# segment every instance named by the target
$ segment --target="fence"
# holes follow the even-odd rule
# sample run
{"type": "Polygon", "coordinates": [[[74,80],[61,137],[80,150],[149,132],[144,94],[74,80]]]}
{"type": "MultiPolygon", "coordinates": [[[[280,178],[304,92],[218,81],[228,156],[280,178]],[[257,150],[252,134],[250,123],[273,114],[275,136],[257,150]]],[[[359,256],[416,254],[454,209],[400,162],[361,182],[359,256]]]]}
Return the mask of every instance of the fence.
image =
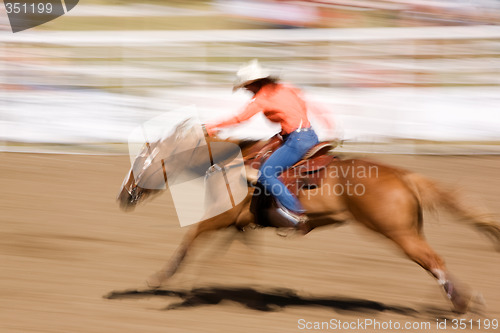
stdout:
{"type": "Polygon", "coordinates": [[[245,98],[229,93],[235,70],[245,61],[257,57],[287,80],[304,87],[333,110],[344,124],[347,136],[356,138],[382,136],[410,138],[483,140],[498,138],[500,125],[492,117],[498,110],[500,92],[500,26],[465,27],[380,28],[374,29],[307,29],[196,31],[92,31],[44,32],[28,31],[21,34],[0,33],[0,84],[5,88],[0,96],[3,102],[1,139],[56,142],[105,141],[124,141],[129,130],[149,117],[170,107],[201,101],[213,118],[233,111],[245,98]]]}
{"type": "Polygon", "coordinates": [[[176,31],[104,31],[23,33],[0,35],[0,41],[3,51],[0,59],[4,65],[2,83],[29,85],[57,85],[112,88],[165,87],[181,86],[230,85],[234,72],[243,61],[258,57],[287,79],[300,84],[329,87],[362,86],[391,86],[500,85],[500,26],[469,27],[380,28],[376,29],[296,29],[274,30],[176,31]]]}

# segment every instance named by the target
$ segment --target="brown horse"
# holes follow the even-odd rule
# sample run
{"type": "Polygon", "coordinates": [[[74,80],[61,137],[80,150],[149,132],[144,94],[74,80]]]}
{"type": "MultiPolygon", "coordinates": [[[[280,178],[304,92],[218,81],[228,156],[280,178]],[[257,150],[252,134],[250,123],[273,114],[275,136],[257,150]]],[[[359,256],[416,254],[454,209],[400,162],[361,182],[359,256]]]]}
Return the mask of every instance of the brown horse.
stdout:
{"type": "MultiPolygon", "coordinates": [[[[306,209],[312,228],[341,223],[351,220],[355,221],[393,241],[407,256],[435,277],[452,303],[455,311],[462,313],[467,311],[472,295],[468,288],[460,284],[450,275],[443,261],[426,242],[423,233],[423,210],[443,207],[488,235],[500,251],[500,226],[486,215],[467,209],[449,192],[443,190],[434,182],[418,174],[397,168],[357,159],[343,160],[335,159],[328,165],[319,188],[302,188],[298,197],[306,209]]],[[[136,159],[124,182],[118,198],[122,208],[131,208],[143,199],[165,187],[166,176],[175,177],[177,171],[189,168],[195,175],[206,175],[207,189],[214,195],[228,190],[219,183],[210,184],[211,174],[222,168],[208,167],[198,155],[206,156],[206,146],[200,147],[199,142],[192,133],[193,127],[184,123],[178,127],[174,133],[165,139],[146,146],[136,159]],[[182,154],[189,157],[189,163],[182,162],[176,163],[176,152],[179,146],[196,147],[182,154]]],[[[233,226],[243,231],[255,222],[255,217],[250,208],[254,188],[250,186],[243,200],[221,214],[209,214],[210,217],[191,227],[171,259],[164,268],[149,278],[148,283],[151,287],[158,287],[174,274],[200,234],[233,226]]],[[[233,158],[240,152],[245,156],[263,146],[264,142],[231,141],[208,138],[211,148],[210,155],[213,161],[219,161],[219,165],[226,167],[240,163],[233,158]],[[216,145],[221,142],[235,142],[238,146],[228,144],[216,145]]],[[[231,181],[237,181],[241,174],[228,172],[225,176],[231,181]]]]}

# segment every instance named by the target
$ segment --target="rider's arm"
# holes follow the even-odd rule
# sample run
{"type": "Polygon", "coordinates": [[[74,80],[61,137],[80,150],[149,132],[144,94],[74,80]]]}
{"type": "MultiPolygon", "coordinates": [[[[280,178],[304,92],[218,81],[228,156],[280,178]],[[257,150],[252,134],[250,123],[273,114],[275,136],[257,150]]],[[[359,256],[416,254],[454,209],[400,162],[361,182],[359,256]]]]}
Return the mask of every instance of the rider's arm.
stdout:
{"type": "Polygon", "coordinates": [[[245,121],[249,119],[262,110],[262,108],[255,99],[249,103],[243,111],[239,114],[226,120],[216,123],[206,124],[206,128],[207,132],[210,136],[214,135],[217,131],[218,128],[226,127],[240,123],[245,121]]]}

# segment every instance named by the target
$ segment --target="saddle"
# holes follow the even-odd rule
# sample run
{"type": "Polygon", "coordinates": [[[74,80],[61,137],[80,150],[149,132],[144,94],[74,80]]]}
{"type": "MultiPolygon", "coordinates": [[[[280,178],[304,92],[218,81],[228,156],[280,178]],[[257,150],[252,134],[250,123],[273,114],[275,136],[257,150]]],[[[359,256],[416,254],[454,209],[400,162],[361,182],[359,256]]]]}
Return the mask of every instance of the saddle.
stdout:
{"type": "MultiPolygon", "coordinates": [[[[289,189],[293,193],[297,195],[299,190],[305,186],[312,187],[318,187],[324,172],[320,172],[337,157],[327,153],[335,147],[331,142],[320,142],[309,150],[302,159],[289,168],[278,177],[289,189]]],[[[275,135],[259,150],[254,152],[250,152],[245,158],[244,162],[247,169],[247,177],[250,183],[256,185],[258,171],[262,164],[268,159],[270,155],[282,145],[283,141],[279,135],[275,135]]]]}
{"type": "MultiPolygon", "coordinates": [[[[323,180],[327,174],[327,166],[338,157],[327,153],[332,149],[336,147],[333,144],[328,142],[320,142],[309,150],[302,159],[286,170],[278,177],[293,194],[298,195],[301,190],[320,187],[323,180]]],[[[274,151],[278,149],[283,142],[281,136],[277,135],[270,139],[268,143],[258,150],[254,152],[250,152],[245,158],[245,163],[248,181],[257,188],[252,199],[251,210],[255,217],[258,225],[271,226],[274,224],[270,220],[268,212],[275,204],[271,197],[257,182],[257,175],[260,167],[274,151]]]]}

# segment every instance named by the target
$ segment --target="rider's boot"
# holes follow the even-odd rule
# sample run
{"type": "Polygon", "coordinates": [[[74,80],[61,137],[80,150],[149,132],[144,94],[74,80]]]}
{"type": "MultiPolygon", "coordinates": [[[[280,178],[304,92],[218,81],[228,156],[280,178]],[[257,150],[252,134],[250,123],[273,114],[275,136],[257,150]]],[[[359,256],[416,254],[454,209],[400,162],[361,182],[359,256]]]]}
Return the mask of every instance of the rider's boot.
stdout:
{"type": "Polygon", "coordinates": [[[308,233],[312,230],[312,227],[310,226],[309,219],[306,214],[302,213],[296,213],[289,210],[281,205],[276,209],[276,210],[279,215],[283,216],[287,220],[291,222],[286,226],[297,230],[300,234],[304,235],[308,233]]]}

